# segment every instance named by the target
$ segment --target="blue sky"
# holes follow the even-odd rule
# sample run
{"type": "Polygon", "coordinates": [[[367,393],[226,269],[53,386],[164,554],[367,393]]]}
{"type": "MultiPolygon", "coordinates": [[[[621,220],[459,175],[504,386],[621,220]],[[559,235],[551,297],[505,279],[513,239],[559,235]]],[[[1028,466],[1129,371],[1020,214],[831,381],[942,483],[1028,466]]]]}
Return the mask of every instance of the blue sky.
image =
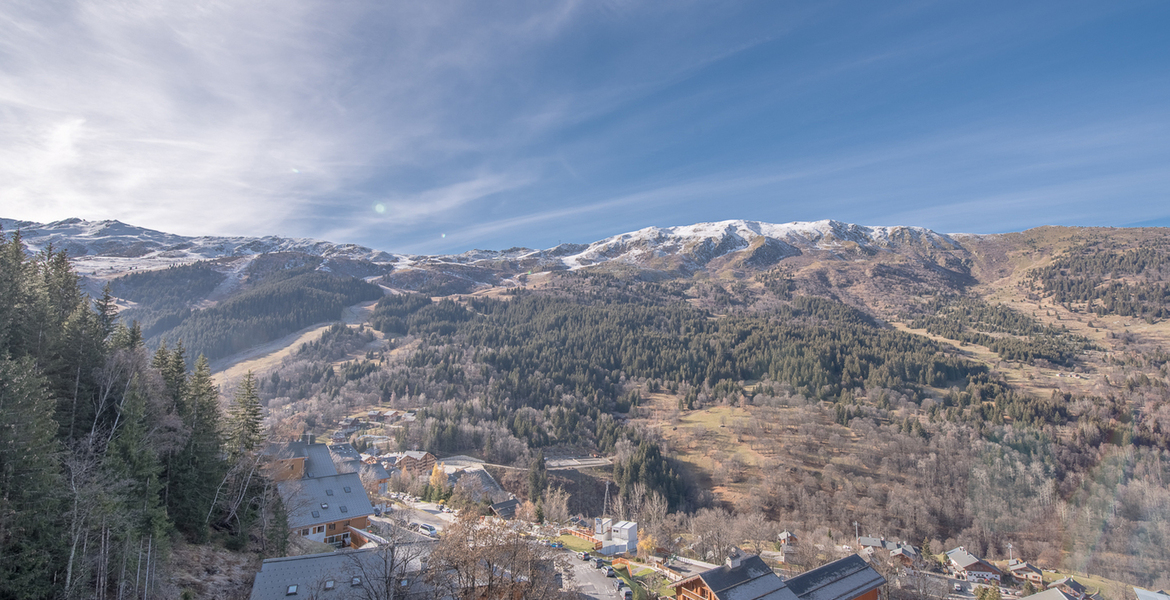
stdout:
{"type": "Polygon", "coordinates": [[[605,2],[403,2],[375,1],[129,2],[0,3],[0,216],[44,222],[68,217],[109,218],[182,234],[277,234],[353,242],[391,251],[426,253],[584,242],[635,229],[728,219],[780,222],[829,218],[870,225],[918,225],[945,232],[1003,232],[1043,225],[1170,225],[1170,4],[1162,2],[605,2]]]}

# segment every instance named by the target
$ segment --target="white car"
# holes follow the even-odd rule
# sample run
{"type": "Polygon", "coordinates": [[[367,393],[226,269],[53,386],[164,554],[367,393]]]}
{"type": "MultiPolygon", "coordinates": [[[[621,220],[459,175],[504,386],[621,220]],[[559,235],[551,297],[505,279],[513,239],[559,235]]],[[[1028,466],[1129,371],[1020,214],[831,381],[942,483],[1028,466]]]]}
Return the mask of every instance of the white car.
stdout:
{"type": "Polygon", "coordinates": [[[437,533],[437,529],[433,526],[429,524],[423,523],[419,525],[419,531],[424,534],[430,536],[434,537],[437,533]]]}

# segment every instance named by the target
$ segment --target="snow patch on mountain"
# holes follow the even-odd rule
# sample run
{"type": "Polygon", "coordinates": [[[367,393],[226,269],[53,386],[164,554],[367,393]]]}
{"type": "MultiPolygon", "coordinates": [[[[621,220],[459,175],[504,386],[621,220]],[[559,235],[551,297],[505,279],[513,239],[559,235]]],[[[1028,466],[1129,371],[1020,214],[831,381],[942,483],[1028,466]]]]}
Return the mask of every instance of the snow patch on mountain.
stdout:
{"type": "Polygon", "coordinates": [[[952,237],[919,227],[870,227],[830,220],[776,224],[739,220],[724,221],[663,228],[651,227],[610,237],[589,245],[579,252],[562,258],[567,268],[576,269],[611,261],[616,261],[641,264],[674,255],[685,255],[702,264],[716,257],[747,249],[758,237],[773,240],[797,253],[802,249],[834,250],[854,245],[860,248],[888,251],[908,247],[924,247],[951,250],[962,248],[952,237]]]}

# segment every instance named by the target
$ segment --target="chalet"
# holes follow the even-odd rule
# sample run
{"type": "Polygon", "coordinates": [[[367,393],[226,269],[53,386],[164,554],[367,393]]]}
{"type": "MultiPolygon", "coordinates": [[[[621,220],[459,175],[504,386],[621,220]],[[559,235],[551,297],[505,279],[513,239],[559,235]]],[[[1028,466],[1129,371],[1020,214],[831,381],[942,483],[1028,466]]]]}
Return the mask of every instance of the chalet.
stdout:
{"type": "Polygon", "coordinates": [[[491,509],[499,518],[509,520],[515,518],[516,512],[520,505],[520,501],[515,498],[508,500],[491,505],[491,509]]]}
{"type": "Polygon", "coordinates": [[[1022,581],[1031,582],[1034,586],[1043,587],[1043,582],[1042,571],[1038,568],[1024,561],[1017,559],[1011,559],[1008,564],[1008,568],[1012,576],[1016,579],[1022,581]]]}
{"type": "Polygon", "coordinates": [[[278,488],[287,511],[287,518],[290,529],[309,539],[342,547],[349,544],[350,535],[346,528],[351,527],[361,529],[369,526],[368,517],[374,514],[373,507],[357,473],[346,473],[334,475],[279,482],[278,488]]]}
{"type": "Polygon", "coordinates": [[[331,475],[337,473],[327,445],[316,443],[315,436],[306,433],[299,440],[281,445],[272,445],[265,451],[271,460],[272,478],[276,481],[282,481],[322,475],[331,475]]]}
{"type": "Polygon", "coordinates": [[[435,597],[435,591],[428,586],[422,577],[426,559],[434,543],[424,542],[410,542],[401,554],[410,558],[399,566],[385,560],[383,551],[376,548],[270,559],[264,560],[252,586],[250,600],[286,600],[290,598],[328,598],[340,600],[362,600],[373,597],[391,597],[411,600],[435,597]],[[393,585],[396,589],[386,590],[387,585],[393,585]]]}
{"type": "Polygon", "coordinates": [[[801,574],[788,580],[788,585],[800,600],[877,600],[886,581],[872,566],[856,554],[838,560],[801,574]]]}
{"type": "Polygon", "coordinates": [[[672,584],[677,600],[877,600],[881,588],[887,581],[859,556],[853,555],[799,575],[786,581],[771,570],[759,556],[746,554],[738,549],[733,549],[725,564],[672,584]]]}
{"type": "Polygon", "coordinates": [[[883,537],[879,538],[862,536],[857,539],[858,546],[871,556],[879,550],[888,552],[891,559],[898,561],[904,566],[912,566],[918,562],[920,558],[919,551],[913,545],[889,540],[883,537]]]}
{"type": "Polygon", "coordinates": [[[385,495],[391,475],[387,469],[373,457],[361,454],[349,443],[329,445],[329,452],[341,471],[356,472],[364,479],[370,479],[376,482],[379,492],[385,495]]]}
{"type": "Polygon", "coordinates": [[[411,475],[418,477],[430,476],[436,461],[434,456],[428,452],[418,451],[408,451],[404,452],[393,453],[382,458],[387,467],[393,467],[411,475]]]}
{"type": "Polygon", "coordinates": [[[1067,595],[1077,600],[1083,599],[1087,594],[1087,588],[1082,584],[1071,577],[1066,577],[1051,583],[1046,587],[1049,589],[1058,589],[1067,595]]]}
{"type": "Polygon", "coordinates": [[[778,539],[781,545],[792,546],[796,544],[798,540],[797,536],[786,529],[779,534],[778,539]]]}
{"type": "Polygon", "coordinates": [[[270,448],[268,452],[273,459],[270,467],[286,510],[289,529],[311,540],[342,546],[348,545],[349,536],[347,527],[362,528],[368,527],[368,517],[373,514],[373,509],[358,472],[338,473],[329,449],[325,444],[316,444],[313,436],[307,435],[298,440],[285,445],[270,448]]]}
{"type": "Polygon", "coordinates": [[[987,562],[967,552],[964,547],[958,547],[946,553],[952,569],[956,577],[972,582],[1001,581],[1001,573],[999,569],[987,562]]]}

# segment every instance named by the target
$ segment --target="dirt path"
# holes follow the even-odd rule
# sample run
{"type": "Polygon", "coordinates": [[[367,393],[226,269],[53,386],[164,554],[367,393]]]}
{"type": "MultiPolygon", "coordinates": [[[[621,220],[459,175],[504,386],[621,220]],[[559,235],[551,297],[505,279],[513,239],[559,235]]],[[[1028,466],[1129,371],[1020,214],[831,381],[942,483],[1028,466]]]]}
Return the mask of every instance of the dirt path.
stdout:
{"type": "MultiPolygon", "coordinates": [[[[312,326],[270,342],[212,363],[213,379],[217,385],[227,385],[237,380],[250,370],[256,373],[273,368],[303,344],[319,339],[334,322],[329,322],[312,326]]],[[[370,301],[353,306],[344,308],[341,321],[349,325],[355,325],[366,322],[377,301],[370,301]]]]}

